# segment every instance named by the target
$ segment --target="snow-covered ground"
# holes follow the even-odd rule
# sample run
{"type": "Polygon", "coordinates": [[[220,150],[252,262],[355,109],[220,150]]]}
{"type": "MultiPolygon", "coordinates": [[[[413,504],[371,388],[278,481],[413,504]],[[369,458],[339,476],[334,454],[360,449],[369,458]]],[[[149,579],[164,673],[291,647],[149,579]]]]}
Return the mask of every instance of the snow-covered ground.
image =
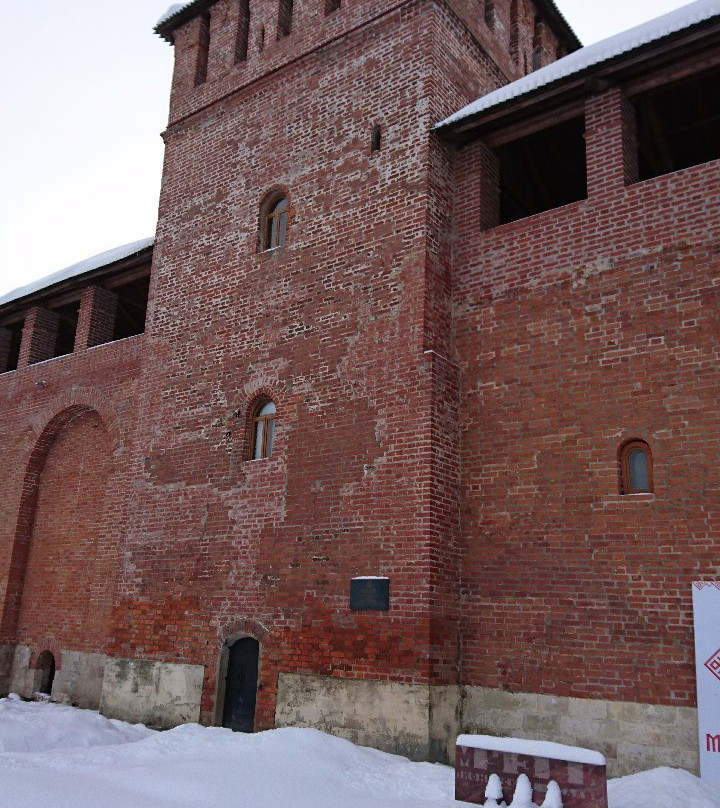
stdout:
{"type": "MultiPolygon", "coordinates": [[[[49,703],[26,703],[13,696],[0,700],[0,808],[199,808],[206,805],[215,808],[449,808],[464,805],[453,800],[453,770],[449,767],[417,762],[365,748],[309,729],[282,729],[248,735],[190,724],[161,733],[101,717],[96,713],[49,703]]],[[[610,808],[720,808],[720,792],[684,771],[665,768],[610,781],[610,808]]]]}

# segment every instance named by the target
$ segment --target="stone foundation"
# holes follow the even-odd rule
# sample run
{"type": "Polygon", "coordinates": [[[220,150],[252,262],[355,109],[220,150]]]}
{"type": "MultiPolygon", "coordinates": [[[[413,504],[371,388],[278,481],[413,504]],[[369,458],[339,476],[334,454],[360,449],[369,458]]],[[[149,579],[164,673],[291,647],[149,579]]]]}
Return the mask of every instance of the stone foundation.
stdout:
{"type": "Polygon", "coordinates": [[[200,706],[204,667],[197,665],[175,664],[141,660],[107,658],[103,680],[100,712],[106,716],[136,723],[143,723],[156,728],[164,729],[191,722],[198,722],[200,717],[200,706]]]}
{"type": "Polygon", "coordinates": [[[278,692],[275,721],[277,726],[294,726],[313,727],[356,743],[403,755],[415,760],[447,759],[447,739],[455,740],[455,712],[457,693],[455,688],[434,688],[420,685],[344,679],[329,677],[280,673],[278,679],[278,692]]]}
{"type": "Polygon", "coordinates": [[[4,644],[0,646],[0,698],[8,695],[12,690],[11,684],[12,680],[12,670],[15,651],[15,646],[4,644]]]}
{"type": "Polygon", "coordinates": [[[61,667],[56,671],[51,694],[53,700],[62,703],[69,704],[85,709],[98,709],[100,705],[105,661],[106,657],[102,654],[95,654],[72,651],[63,651],[61,667]]]}
{"type": "MultiPolygon", "coordinates": [[[[420,685],[279,673],[275,725],[313,727],[358,743],[420,760],[450,762],[454,759],[456,738],[459,732],[544,740],[596,749],[606,757],[610,778],[664,765],[677,766],[698,774],[697,710],[690,708],[507,692],[475,687],[431,687],[420,685]]],[[[53,700],[99,710],[105,715],[164,728],[199,720],[204,666],[162,663],[143,660],[111,659],[103,656],[63,650],[52,691],[53,700]]],[[[13,692],[30,699],[36,688],[36,670],[30,669],[31,649],[25,646],[1,645],[0,650],[0,696],[13,692]]]]}
{"type": "MultiPolygon", "coordinates": [[[[132,722],[141,722],[157,728],[169,728],[184,723],[199,721],[201,692],[204,673],[204,666],[163,663],[144,660],[113,659],[101,654],[62,650],[60,664],[56,671],[51,694],[52,700],[86,709],[99,709],[103,715],[132,722]]],[[[0,697],[12,692],[30,700],[37,689],[39,672],[30,667],[32,652],[27,646],[0,645],[0,697]]]]}
{"type": "Polygon", "coordinates": [[[36,671],[30,667],[32,652],[29,647],[21,645],[15,646],[3,646],[8,650],[3,656],[3,661],[10,666],[5,671],[5,677],[8,692],[13,692],[25,698],[32,698],[36,688],[35,683],[36,671]]]}
{"type": "Polygon", "coordinates": [[[697,711],[693,708],[515,693],[472,687],[438,687],[280,673],[278,680],[276,726],[310,726],[359,743],[420,760],[453,762],[455,753],[455,739],[460,732],[543,740],[598,750],[606,758],[608,775],[616,777],[663,765],[678,766],[697,774],[699,770],[697,746],[697,711]]]}
{"type": "Polygon", "coordinates": [[[549,696],[537,694],[515,693],[466,686],[462,714],[462,732],[545,740],[596,749],[606,757],[609,777],[616,777],[659,766],[677,766],[697,774],[699,770],[697,743],[697,711],[693,708],[549,696]]]}

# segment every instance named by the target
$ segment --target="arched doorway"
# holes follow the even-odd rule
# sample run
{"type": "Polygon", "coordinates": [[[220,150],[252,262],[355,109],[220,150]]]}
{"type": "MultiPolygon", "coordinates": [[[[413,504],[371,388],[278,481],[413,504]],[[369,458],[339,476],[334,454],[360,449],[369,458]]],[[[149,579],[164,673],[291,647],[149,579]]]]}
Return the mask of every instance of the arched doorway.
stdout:
{"type": "Polygon", "coordinates": [[[251,637],[244,637],[237,640],[230,646],[225,681],[225,693],[222,726],[239,732],[253,732],[254,728],[259,662],[259,642],[251,637]]]}
{"type": "Polygon", "coordinates": [[[54,655],[48,650],[44,650],[39,656],[36,664],[35,687],[35,691],[50,696],[56,668],[54,655]]]}

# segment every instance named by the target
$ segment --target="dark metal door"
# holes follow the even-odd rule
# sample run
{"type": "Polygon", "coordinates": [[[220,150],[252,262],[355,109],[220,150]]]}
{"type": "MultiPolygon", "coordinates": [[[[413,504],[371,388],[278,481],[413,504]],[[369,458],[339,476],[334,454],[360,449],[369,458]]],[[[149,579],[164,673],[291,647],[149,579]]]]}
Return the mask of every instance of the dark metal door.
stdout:
{"type": "Polygon", "coordinates": [[[259,642],[253,638],[246,637],[238,640],[230,647],[226,679],[226,684],[222,726],[236,731],[253,732],[254,728],[258,672],[259,642]]]}

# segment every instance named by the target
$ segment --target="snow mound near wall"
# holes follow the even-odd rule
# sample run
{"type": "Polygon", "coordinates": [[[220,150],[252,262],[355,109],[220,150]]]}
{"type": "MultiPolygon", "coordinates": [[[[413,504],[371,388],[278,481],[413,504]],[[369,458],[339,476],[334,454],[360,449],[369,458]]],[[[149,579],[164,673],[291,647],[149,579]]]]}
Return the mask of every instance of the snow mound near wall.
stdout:
{"type": "MultiPolygon", "coordinates": [[[[191,724],[162,732],[107,719],[94,712],[48,703],[27,703],[12,697],[0,700],[0,808],[51,806],[55,808],[98,806],[105,808],[288,808],[464,808],[467,804],[454,801],[454,771],[450,767],[412,761],[356,745],[311,729],[286,728],[249,735],[191,724]]],[[[688,773],[673,769],[658,769],[609,782],[610,808],[720,808],[720,788],[709,786],[688,773]]]]}

